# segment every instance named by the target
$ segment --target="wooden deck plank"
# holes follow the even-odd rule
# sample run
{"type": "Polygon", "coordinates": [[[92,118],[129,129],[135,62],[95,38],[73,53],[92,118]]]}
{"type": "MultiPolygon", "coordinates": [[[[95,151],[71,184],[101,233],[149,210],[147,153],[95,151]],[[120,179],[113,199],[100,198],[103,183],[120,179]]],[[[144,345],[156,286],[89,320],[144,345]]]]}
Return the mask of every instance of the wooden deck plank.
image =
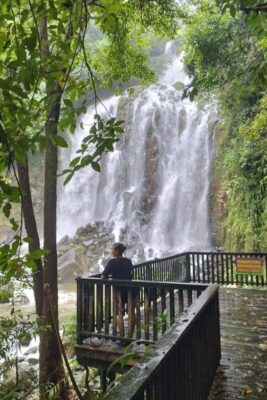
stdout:
{"type": "Polygon", "coordinates": [[[217,371],[212,389],[208,400],[267,400],[267,290],[227,288],[221,287],[219,292],[220,304],[221,341],[222,353],[221,364],[217,371]]]}

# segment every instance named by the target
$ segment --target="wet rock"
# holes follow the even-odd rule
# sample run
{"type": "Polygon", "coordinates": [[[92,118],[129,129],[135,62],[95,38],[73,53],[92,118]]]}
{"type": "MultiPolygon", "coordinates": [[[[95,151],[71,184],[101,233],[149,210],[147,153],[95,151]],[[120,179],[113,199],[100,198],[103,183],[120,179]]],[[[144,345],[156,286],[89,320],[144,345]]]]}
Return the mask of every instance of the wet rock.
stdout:
{"type": "Polygon", "coordinates": [[[180,82],[182,81],[178,81],[172,86],[177,90],[184,90],[185,86],[184,83],[180,82]]]}
{"type": "Polygon", "coordinates": [[[31,366],[38,365],[39,363],[39,358],[35,357],[29,357],[27,361],[28,361],[29,366],[31,366]]]}
{"type": "Polygon", "coordinates": [[[58,246],[61,247],[65,245],[68,245],[70,240],[69,236],[67,235],[66,235],[58,242],[58,246]]]}
{"type": "Polygon", "coordinates": [[[146,214],[151,211],[155,203],[156,198],[155,196],[157,185],[157,176],[156,176],[158,165],[159,157],[159,153],[157,140],[155,136],[147,137],[146,144],[146,153],[145,172],[145,176],[144,191],[142,201],[142,209],[146,214]]]}
{"type": "Polygon", "coordinates": [[[81,227],[77,229],[75,237],[76,236],[82,236],[87,234],[88,233],[85,228],[86,227],[81,227]]]}
{"type": "Polygon", "coordinates": [[[21,295],[16,296],[15,299],[15,304],[18,305],[26,305],[30,303],[28,302],[30,302],[28,297],[25,295],[19,294],[21,295]]]}
{"type": "Polygon", "coordinates": [[[33,354],[37,354],[39,351],[37,346],[36,346],[29,348],[24,354],[24,356],[32,355],[33,354]]]}
{"type": "Polygon", "coordinates": [[[114,238],[112,232],[112,226],[108,225],[101,221],[98,221],[93,224],[88,224],[85,226],[78,229],[75,236],[61,241],[58,245],[58,251],[60,255],[58,259],[58,267],[59,279],[60,283],[73,281],[78,276],[89,276],[96,273],[99,273],[99,268],[105,266],[107,257],[110,253],[112,245],[114,242],[114,238]],[[102,263],[100,259],[104,260],[102,263]]]}
{"type": "Polygon", "coordinates": [[[60,281],[64,280],[65,281],[73,280],[75,276],[75,271],[77,271],[78,267],[77,263],[76,262],[76,254],[74,250],[75,249],[71,249],[66,252],[66,253],[59,257],[58,262],[58,274],[59,272],[60,281]]]}
{"type": "Polygon", "coordinates": [[[58,259],[58,263],[62,269],[63,267],[71,263],[75,263],[76,254],[75,253],[74,249],[70,249],[63,255],[58,259]]]}
{"type": "Polygon", "coordinates": [[[85,241],[83,243],[84,247],[85,245],[86,247],[94,244],[94,240],[92,238],[91,240],[85,241]]]}
{"type": "Polygon", "coordinates": [[[178,124],[178,130],[179,134],[182,134],[186,127],[186,111],[183,109],[181,109],[180,113],[179,111],[178,124]]]}

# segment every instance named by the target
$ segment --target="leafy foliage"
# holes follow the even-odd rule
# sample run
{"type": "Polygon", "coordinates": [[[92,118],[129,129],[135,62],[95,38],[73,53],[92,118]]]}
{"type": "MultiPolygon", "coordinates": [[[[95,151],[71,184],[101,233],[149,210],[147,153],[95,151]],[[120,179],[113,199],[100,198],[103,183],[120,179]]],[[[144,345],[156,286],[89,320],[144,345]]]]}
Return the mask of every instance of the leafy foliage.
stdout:
{"type": "Polygon", "coordinates": [[[82,143],[81,148],[77,152],[77,154],[81,154],[74,158],[70,163],[70,168],[63,171],[63,174],[68,174],[66,180],[65,178],[64,184],[68,183],[73,176],[76,171],[89,165],[98,172],[100,172],[100,164],[99,164],[101,157],[105,152],[114,150],[113,144],[119,140],[119,134],[123,132],[122,126],[123,121],[116,120],[115,118],[111,118],[106,121],[99,115],[96,113],[94,117],[95,121],[91,127],[88,135],[84,137],[82,143]]]}
{"type": "Polygon", "coordinates": [[[198,94],[215,94],[219,100],[223,116],[229,127],[228,136],[224,143],[221,156],[223,169],[222,178],[227,198],[227,210],[224,233],[224,244],[228,250],[266,251],[267,246],[266,223],[266,195],[267,191],[266,180],[266,156],[267,152],[266,133],[266,97],[265,93],[267,74],[267,32],[266,27],[267,13],[244,12],[242,6],[254,7],[256,2],[250,1],[244,2],[230,1],[211,2],[205,0],[198,2],[197,7],[188,11],[188,17],[185,30],[185,45],[186,55],[185,59],[188,72],[192,78],[190,85],[185,89],[185,95],[192,99],[198,94]]]}
{"type": "Polygon", "coordinates": [[[36,337],[39,332],[44,331],[47,327],[38,324],[33,318],[28,315],[23,315],[20,310],[16,310],[13,307],[11,312],[12,318],[6,317],[2,317],[0,320],[0,352],[1,364],[3,364],[3,370],[9,370],[14,363],[15,356],[16,351],[25,340],[30,338],[36,337]]]}

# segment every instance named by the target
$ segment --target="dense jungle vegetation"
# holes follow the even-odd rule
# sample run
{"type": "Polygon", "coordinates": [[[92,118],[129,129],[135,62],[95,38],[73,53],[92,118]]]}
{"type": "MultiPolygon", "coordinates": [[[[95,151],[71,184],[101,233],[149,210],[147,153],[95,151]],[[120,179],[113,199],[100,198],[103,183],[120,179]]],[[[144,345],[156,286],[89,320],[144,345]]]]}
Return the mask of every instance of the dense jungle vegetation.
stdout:
{"type": "MultiPolygon", "coordinates": [[[[222,125],[220,143],[215,168],[223,201],[224,212],[219,222],[222,228],[220,245],[230,251],[267,251],[267,6],[252,0],[193,0],[181,5],[171,0],[101,0],[97,1],[25,0],[2,0],[0,6],[0,202],[1,212],[14,231],[14,240],[0,245],[0,264],[1,284],[9,293],[15,280],[34,285],[36,313],[26,318],[13,307],[11,317],[0,318],[0,358],[6,361],[7,369],[13,363],[10,350],[19,339],[36,335],[41,336],[39,380],[19,381],[9,387],[2,383],[0,388],[6,400],[23,398],[29,393],[37,398],[47,399],[51,396],[69,399],[71,395],[66,380],[57,336],[58,328],[57,258],[56,245],[56,204],[57,148],[69,146],[64,137],[64,130],[75,131],[77,117],[84,112],[89,103],[97,102],[99,90],[133,90],[134,85],[152,83],[166,59],[161,50],[166,40],[175,38],[185,53],[185,67],[192,81],[185,89],[184,96],[194,100],[216,99],[219,105],[222,125]],[[42,171],[45,175],[44,206],[44,244],[42,248],[36,222],[36,211],[32,204],[28,161],[34,153],[46,155],[42,171]],[[29,252],[23,255],[20,248],[24,244],[29,245],[29,252]],[[21,204],[21,212],[12,213],[15,204],[21,204]],[[23,223],[27,234],[22,238],[23,223]],[[149,66],[149,55],[153,60],[149,66]]],[[[101,154],[112,149],[122,132],[121,121],[112,120],[104,121],[96,112],[95,123],[79,156],[73,160],[67,172],[67,181],[80,168],[91,167],[98,171],[101,154]],[[97,151],[88,157],[87,150],[93,142],[97,151]]]]}
{"type": "Polygon", "coordinates": [[[267,13],[253,10],[256,2],[245,2],[250,9],[244,9],[240,12],[239,2],[222,1],[219,8],[216,1],[193,1],[194,6],[188,14],[185,21],[184,43],[186,53],[185,62],[187,70],[192,78],[192,82],[187,89],[187,93],[192,99],[196,94],[200,98],[210,95],[215,96],[219,102],[225,132],[219,149],[216,168],[222,181],[222,191],[224,191],[225,211],[221,219],[222,226],[221,245],[228,251],[267,251],[267,121],[267,96],[266,92],[267,76],[267,13]]]}

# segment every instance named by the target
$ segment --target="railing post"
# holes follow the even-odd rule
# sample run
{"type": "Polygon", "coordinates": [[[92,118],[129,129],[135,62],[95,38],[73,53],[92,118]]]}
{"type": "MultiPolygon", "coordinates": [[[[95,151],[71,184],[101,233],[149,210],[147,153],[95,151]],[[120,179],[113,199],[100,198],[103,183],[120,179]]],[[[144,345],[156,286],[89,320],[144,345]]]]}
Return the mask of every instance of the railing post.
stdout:
{"type": "Polygon", "coordinates": [[[191,270],[190,266],[191,268],[190,261],[190,253],[186,253],[186,273],[185,282],[191,282],[191,270]]]}
{"type": "Polygon", "coordinates": [[[82,328],[82,289],[81,278],[79,277],[76,279],[77,283],[77,344],[82,344],[81,332],[82,328]]]}

